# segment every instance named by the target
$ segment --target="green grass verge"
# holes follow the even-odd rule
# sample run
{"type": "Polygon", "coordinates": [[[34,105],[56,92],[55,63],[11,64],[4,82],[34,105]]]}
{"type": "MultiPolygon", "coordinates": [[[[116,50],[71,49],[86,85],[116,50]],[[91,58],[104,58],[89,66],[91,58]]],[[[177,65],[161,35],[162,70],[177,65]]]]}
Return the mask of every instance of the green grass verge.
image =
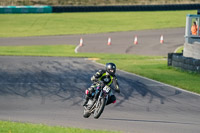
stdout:
{"type": "Polygon", "coordinates": [[[156,12],[158,11],[150,12],[103,12],[81,13],[65,13],[53,14],[55,13],[49,14],[0,14],[0,37],[10,37],[29,36],[52,35],[76,34],[100,33],[105,32],[127,31],[136,30],[155,29],[170,28],[185,27],[186,19],[185,19],[187,14],[196,14],[196,11],[190,11],[164,11],[156,12]]]}
{"type": "Polygon", "coordinates": [[[78,57],[100,58],[101,59],[97,61],[104,64],[107,62],[112,62],[116,63],[116,64],[119,69],[134,73],[165,83],[185,89],[190,91],[195,92],[200,94],[200,74],[191,73],[179,70],[179,69],[172,68],[167,66],[167,60],[165,57],[159,56],[140,56],[124,54],[109,54],[87,53],[77,53],[79,54],[74,53],[75,45],[53,45],[47,46],[1,46],[0,49],[0,55],[16,55],[23,56],[21,55],[30,56],[57,56],[78,57]]]}
{"type": "Polygon", "coordinates": [[[179,46],[176,52],[177,53],[182,53],[182,51],[184,48],[184,46],[181,46],[180,48],[179,46]]]}
{"type": "Polygon", "coordinates": [[[111,131],[95,130],[91,130],[75,128],[69,128],[58,126],[50,126],[39,124],[20,123],[16,122],[0,121],[0,133],[120,133],[118,132],[111,131]]]}

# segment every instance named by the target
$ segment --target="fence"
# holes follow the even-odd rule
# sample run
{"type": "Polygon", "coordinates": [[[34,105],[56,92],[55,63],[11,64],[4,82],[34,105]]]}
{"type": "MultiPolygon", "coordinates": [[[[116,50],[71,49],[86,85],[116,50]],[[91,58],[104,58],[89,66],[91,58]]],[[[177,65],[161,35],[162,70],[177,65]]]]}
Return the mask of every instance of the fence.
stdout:
{"type": "Polygon", "coordinates": [[[135,5],[117,6],[52,6],[53,10],[53,12],[58,12],[56,13],[63,12],[96,12],[113,11],[111,12],[115,11],[119,12],[120,11],[161,11],[178,10],[195,10],[200,9],[200,4],[175,4],[171,5],[135,5]]]}
{"type": "Polygon", "coordinates": [[[105,12],[113,11],[111,12],[118,11],[116,12],[125,11],[161,11],[180,10],[196,10],[200,9],[200,4],[175,4],[171,5],[133,5],[115,6],[0,6],[0,13],[49,13],[56,12],[54,13],[67,12],[105,12]]]}
{"type": "Polygon", "coordinates": [[[0,13],[52,13],[52,7],[50,6],[0,6],[0,13]]]}

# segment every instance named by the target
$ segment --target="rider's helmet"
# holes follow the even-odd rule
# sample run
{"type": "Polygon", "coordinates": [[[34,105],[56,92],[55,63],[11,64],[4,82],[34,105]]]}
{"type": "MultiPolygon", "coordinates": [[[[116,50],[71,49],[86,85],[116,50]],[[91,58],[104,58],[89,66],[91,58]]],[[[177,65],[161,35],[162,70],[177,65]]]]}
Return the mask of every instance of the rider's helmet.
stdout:
{"type": "Polygon", "coordinates": [[[114,75],[116,71],[116,65],[113,63],[107,63],[106,66],[106,70],[110,75],[114,76],[114,75]]]}

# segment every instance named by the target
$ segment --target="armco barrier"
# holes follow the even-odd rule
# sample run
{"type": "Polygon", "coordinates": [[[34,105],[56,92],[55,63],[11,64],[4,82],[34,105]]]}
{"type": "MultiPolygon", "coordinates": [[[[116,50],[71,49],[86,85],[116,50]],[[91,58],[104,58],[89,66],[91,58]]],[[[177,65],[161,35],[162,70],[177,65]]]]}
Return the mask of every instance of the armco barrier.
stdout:
{"type": "Polygon", "coordinates": [[[50,6],[0,6],[0,13],[52,13],[52,7],[50,6]]]}
{"type": "Polygon", "coordinates": [[[200,73],[200,59],[196,59],[189,57],[184,57],[182,53],[168,53],[168,66],[172,66],[178,68],[189,71],[200,73]]]}
{"type": "Polygon", "coordinates": [[[173,5],[133,5],[115,6],[52,6],[53,12],[59,13],[60,12],[95,12],[112,11],[160,11],[177,10],[195,10],[200,9],[200,4],[177,4],[173,5]]]}
{"type": "Polygon", "coordinates": [[[159,11],[178,10],[196,10],[200,9],[200,4],[177,4],[173,5],[169,4],[171,5],[133,5],[115,6],[0,6],[0,13],[49,13],[56,12],[54,13],[65,12],[103,12],[108,11],[106,12],[113,11],[111,12],[116,11],[118,12],[123,11],[159,11]]]}

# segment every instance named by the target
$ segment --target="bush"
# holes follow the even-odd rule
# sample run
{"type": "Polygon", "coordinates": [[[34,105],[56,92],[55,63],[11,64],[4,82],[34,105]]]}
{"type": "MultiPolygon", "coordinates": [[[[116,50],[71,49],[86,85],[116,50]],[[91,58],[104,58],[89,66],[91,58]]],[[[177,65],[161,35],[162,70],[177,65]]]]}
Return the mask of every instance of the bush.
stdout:
{"type": "Polygon", "coordinates": [[[147,5],[164,4],[190,4],[199,3],[199,0],[180,0],[161,0],[163,1],[157,0],[122,0],[1,0],[0,5],[4,5],[2,6],[9,5],[44,5],[80,5],[84,6],[89,5],[147,5]]]}

